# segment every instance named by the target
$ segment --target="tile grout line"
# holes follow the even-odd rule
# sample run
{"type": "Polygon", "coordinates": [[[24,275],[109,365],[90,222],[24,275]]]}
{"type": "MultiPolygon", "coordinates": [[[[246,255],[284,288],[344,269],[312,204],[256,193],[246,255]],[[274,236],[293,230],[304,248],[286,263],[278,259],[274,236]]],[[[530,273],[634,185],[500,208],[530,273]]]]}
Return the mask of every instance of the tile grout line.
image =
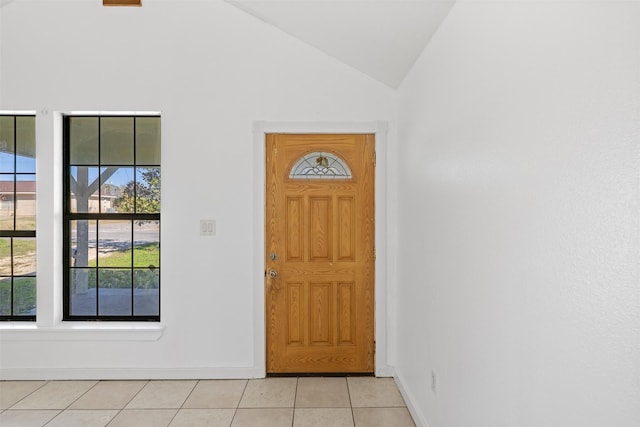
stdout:
{"type": "Polygon", "coordinates": [[[196,388],[200,382],[202,380],[198,379],[192,388],[183,401],[177,409],[176,411],[167,425],[167,427],[169,427],[183,407],[186,402],[193,393],[196,388]]]}
{"type": "Polygon", "coordinates": [[[291,424],[292,427],[294,426],[296,412],[297,396],[300,377],[296,377],[296,384],[295,389],[293,406],[291,424]]]}
{"type": "MultiPolygon", "coordinates": [[[[50,380],[45,380],[43,384],[38,387],[37,388],[21,398],[8,408],[3,409],[0,413],[4,413],[9,410],[20,402],[22,401],[47,385],[52,382],[54,381],[50,380]]],[[[48,424],[54,419],[61,414],[64,410],[56,409],[51,409],[53,410],[57,410],[58,412],[49,420],[44,424],[43,423],[43,427],[47,424],[48,424]]],[[[20,411],[20,409],[16,409],[13,411],[20,411]]],[[[26,409],[26,411],[32,410],[34,409],[26,409]]]]}
{"type": "Polygon", "coordinates": [[[349,384],[348,377],[345,377],[345,381],[346,383],[349,400],[349,405],[351,412],[352,419],[354,427],[355,427],[356,424],[354,411],[353,408],[353,404],[351,396],[351,392],[349,384]]]}
{"type": "Polygon", "coordinates": [[[128,401],[124,404],[122,408],[118,409],[118,411],[115,415],[104,427],[108,427],[125,409],[127,405],[131,403],[131,402],[150,382],[150,380],[146,380],[146,382],[128,401]]]}
{"type": "Polygon", "coordinates": [[[230,422],[229,427],[231,427],[237,415],[240,405],[248,387],[249,383],[252,379],[247,379],[241,395],[236,406],[233,416],[230,422]]]}
{"type": "Polygon", "coordinates": [[[80,394],[77,398],[70,402],[66,407],[59,410],[58,414],[57,414],[43,425],[43,427],[50,424],[52,422],[66,411],[77,401],[95,387],[99,382],[100,384],[100,380],[96,380],[95,383],[84,392],[80,394]]]}
{"type": "Polygon", "coordinates": [[[1,410],[0,413],[9,410],[23,400],[30,396],[34,393],[42,388],[50,382],[49,380],[45,380],[43,384],[38,387],[37,388],[21,398],[17,401],[15,402],[9,407],[1,410]]]}

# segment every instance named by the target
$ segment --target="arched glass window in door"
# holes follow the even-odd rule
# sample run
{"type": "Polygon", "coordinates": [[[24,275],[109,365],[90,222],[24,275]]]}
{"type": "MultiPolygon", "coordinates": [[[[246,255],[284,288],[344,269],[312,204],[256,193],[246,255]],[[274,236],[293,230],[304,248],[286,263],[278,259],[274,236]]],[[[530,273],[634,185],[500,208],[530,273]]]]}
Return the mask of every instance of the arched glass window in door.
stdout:
{"type": "Polygon", "coordinates": [[[350,169],[344,160],[334,154],[325,152],[313,152],[305,155],[296,162],[292,168],[289,175],[289,179],[351,179],[352,175],[350,169]]]}

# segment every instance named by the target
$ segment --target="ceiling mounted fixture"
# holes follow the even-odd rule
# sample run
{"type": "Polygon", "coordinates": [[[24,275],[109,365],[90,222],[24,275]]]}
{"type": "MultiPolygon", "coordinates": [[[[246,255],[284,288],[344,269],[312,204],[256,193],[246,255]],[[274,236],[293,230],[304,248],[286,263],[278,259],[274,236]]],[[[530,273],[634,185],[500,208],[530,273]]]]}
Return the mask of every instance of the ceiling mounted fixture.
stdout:
{"type": "Polygon", "coordinates": [[[103,0],[103,6],[141,6],[141,0],[103,0]]]}

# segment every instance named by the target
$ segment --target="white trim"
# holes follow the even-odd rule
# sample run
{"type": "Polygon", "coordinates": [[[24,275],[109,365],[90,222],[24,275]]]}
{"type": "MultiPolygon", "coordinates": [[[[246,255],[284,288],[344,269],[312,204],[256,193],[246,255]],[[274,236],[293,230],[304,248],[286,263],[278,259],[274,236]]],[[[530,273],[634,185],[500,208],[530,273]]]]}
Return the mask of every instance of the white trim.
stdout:
{"type": "Polygon", "coordinates": [[[0,340],[15,341],[42,341],[55,340],[78,341],[156,341],[163,335],[164,327],[160,323],[132,322],[101,323],[92,321],[84,322],[70,322],[62,320],[63,294],[63,254],[61,249],[63,240],[62,226],[63,220],[63,163],[62,159],[63,145],[63,116],[72,114],[137,115],[160,115],[160,112],[112,112],[96,111],[68,112],[58,111],[50,112],[46,107],[38,110],[36,117],[36,159],[52,159],[52,161],[36,161],[37,185],[36,215],[38,219],[36,226],[37,240],[37,309],[36,322],[7,322],[0,325],[0,340]]]}
{"type": "Polygon", "coordinates": [[[387,351],[388,346],[387,335],[387,272],[388,252],[383,249],[387,247],[387,167],[385,161],[387,154],[388,125],[386,121],[361,122],[277,122],[255,121],[253,125],[254,159],[253,157],[254,185],[253,210],[254,214],[253,229],[254,299],[254,364],[257,371],[266,376],[266,337],[264,279],[265,242],[264,237],[265,211],[265,134],[272,133],[327,134],[338,133],[375,133],[375,147],[378,159],[375,174],[375,244],[378,249],[375,270],[375,339],[376,343],[375,372],[376,376],[393,376],[393,371],[388,364],[387,351]]]}
{"type": "Polygon", "coordinates": [[[411,415],[417,427],[429,427],[423,412],[420,409],[420,405],[418,405],[415,398],[408,387],[405,386],[404,378],[401,373],[396,371],[396,375],[394,375],[394,379],[411,415]]]}
{"type": "Polygon", "coordinates": [[[37,201],[36,206],[37,284],[36,301],[37,307],[36,323],[38,327],[53,327],[59,324],[62,318],[62,216],[62,178],[63,174],[62,159],[62,112],[50,112],[46,107],[39,109],[36,118],[36,142],[37,201]],[[38,161],[38,159],[51,159],[51,161],[38,161]]]}
{"type": "Polygon", "coordinates": [[[125,368],[5,368],[0,368],[0,380],[115,380],[119,379],[126,380],[205,379],[242,379],[259,378],[263,376],[252,367],[202,367],[182,368],[162,367],[158,368],[136,367],[127,367],[125,368]]]}
{"type": "Polygon", "coordinates": [[[392,365],[387,365],[387,366],[376,369],[376,377],[395,377],[395,369],[392,365]]]}
{"type": "Polygon", "coordinates": [[[34,323],[22,322],[11,322],[0,326],[0,341],[88,341],[158,341],[164,332],[164,326],[159,324],[130,323],[126,322],[105,324],[94,322],[66,322],[49,327],[38,326],[34,323]]]}
{"type": "Polygon", "coordinates": [[[37,111],[33,110],[0,110],[0,115],[5,115],[26,116],[35,116],[37,111]]]}

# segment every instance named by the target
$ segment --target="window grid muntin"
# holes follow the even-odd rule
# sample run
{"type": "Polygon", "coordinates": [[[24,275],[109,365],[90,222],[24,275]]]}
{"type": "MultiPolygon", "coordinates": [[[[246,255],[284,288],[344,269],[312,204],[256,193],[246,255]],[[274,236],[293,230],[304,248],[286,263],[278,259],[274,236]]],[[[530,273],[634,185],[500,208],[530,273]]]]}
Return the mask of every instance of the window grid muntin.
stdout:
{"type": "MultiPolygon", "coordinates": [[[[0,230],[0,238],[9,239],[10,250],[9,261],[11,269],[9,275],[0,275],[0,281],[6,279],[10,279],[9,292],[9,314],[0,314],[0,321],[36,321],[36,314],[23,315],[15,314],[15,303],[16,279],[25,278],[33,278],[37,286],[37,271],[35,265],[33,274],[15,274],[15,262],[14,239],[27,238],[35,240],[36,236],[35,223],[33,229],[17,229],[17,214],[18,202],[17,197],[18,193],[17,186],[17,182],[26,181],[18,178],[32,176],[32,181],[36,183],[36,171],[30,172],[18,172],[18,118],[33,118],[33,131],[35,139],[35,115],[0,114],[0,117],[13,117],[13,139],[12,143],[13,147],[12,158],[13,163],[12,172],[5,171],[1,171],[0,175],[7,176],[12,176],[13,187],[11,196],[12,202],[11,208],[12,224],[12,229],[8,229],[0,230]]],[[[32,304],[37,311],[35,299],[32,304]]],[[[34,186],[34,197],[36,194],[36,190],[34,186]]]]}
{"type": "Polygon", "coordinates": [[[63,291],[64,299],[63,305],[64,309],[63,320],[93,320],[116,321],[160,321],[160,257],[158,257],[158,264],[155,268],[158,272],[158,292],[157,315],[135,315],[135,294],[133,285],[135,278],[135,268],[131,265],[131,315],[101,315],[99,309],[100,298],[99,275],[100,266],[98,253],[100,220],[119,221],[131,221],[130,234],[132,245],[131,251],[132,263],[134,255],[134,225],[136,221],[158,221],[158,254],[161,250],[160,239],[160,213],[110,213],[102,212],[102,168],[115,167],[119,168],[133,167],[133,192],[134,208],[137,199],[136,168],[156,167],[161,171],[161,164],[148,165],[144,164],[140,165],[136,164],[136,141],[137,137],[136,124],[138,118],[156,118],[160,121],[160,116],[152,115],[144,115],[122,116],[71,115],[64,117],[64,148],[63,152],[64,170],[64,224],[63,229],[64,237],[64,287],[63,291]],[[134,156],[133,165],[101,164],[101,129],[103,117],[130,117],[134,119],[133,132],[133,143],[134,156]],[[97,136],[98,140],[97,152],[98,156],[98,164],[70,164],[70,131],[71,119],[80,117],[97,118],[98,122],[97,136]],[[72,212],[71,205],[71,167],[98,167],[98,212],[72,212]],[[96,267],[72,267],[70,262],[71,246],[71,221],[96,220],[96,267]],[[72,314],[73,305],[71,299],[71,272],[77,269],[94,270],[96,279],[95,285],[96,293],[96,315],[82,315],[72,314]]]}

